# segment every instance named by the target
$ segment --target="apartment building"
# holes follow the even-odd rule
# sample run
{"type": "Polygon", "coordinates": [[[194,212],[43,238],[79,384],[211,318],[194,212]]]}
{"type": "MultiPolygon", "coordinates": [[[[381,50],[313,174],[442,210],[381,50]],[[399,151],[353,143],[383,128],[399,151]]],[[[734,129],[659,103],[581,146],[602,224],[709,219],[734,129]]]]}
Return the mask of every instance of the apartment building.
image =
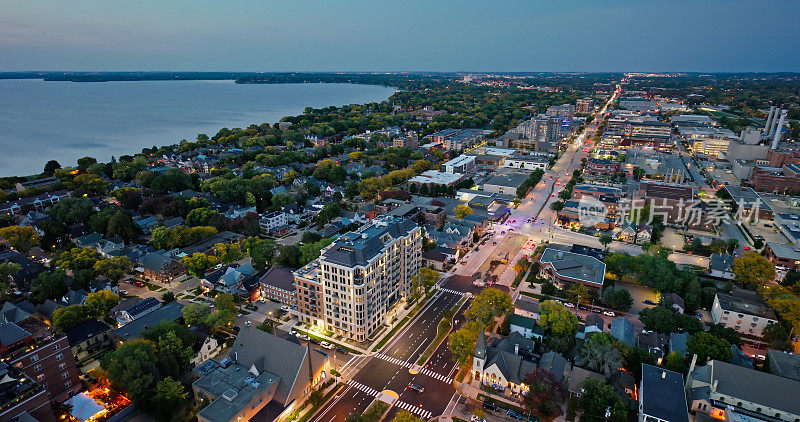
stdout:
{"type": "Polygon", "coordinates": [[[583,98],[585,99],[580,99],[576,101],[576,106],[575,110],[577,113],[588,114],[592,112],[594,108],[594,101],[590,98],[583,98]]]}
{"type": "Polygon", "coordinates": [[[539,261],[540,269],[540,277],[550,280],[553,284],[560,288],[564,288],[576,284],[582,284],[595,291],[602,290],[605,274],[606,264],[594,257],[582,254],[565,251],[559,249],[548,247],[543,252],[539,261]]]}
{"type": "Polygon", "coordinates": [[[715,324],[721,324],[726,327],[731,328],[743,334],[760,337],[764,329],[771,324],[777,323],[777,318],[774,312],[755,294],[736,294],[738,295],[718,293],[715,297],[712,307],[711,312],[712,319],[715,324]]]}
{"type": "Polygon", "coordinates": [[[279,211],[274,211],[262,215],[259,221],[259,226],[263,234],[269,234],[275,231],[288,225],[288,219],[286,213],[279,211]]]}
{"type": "Polygon", "coordinates": [[[464,173],[475,168],[476,164],[476,156],[472,155],[461,155],[457,157],[444,163],[442,167],[445,173],[455,174],[458,173],[464,173]]]}
{"type": "Polygon", "coordinates": [[[18,322],[8,322],[0,324],[0,330],[3,334],[3,340],[0,346],[0,359],[11,367],[17,368],[44,388],[47,392],[49,399],[62,401],[81,389],[79,375],[67,337],[39,317],[34,315],[18,322]]]}
{"type": "Polygon", "coordinates": [[[301,320],[324,328],[334,333],[356,341],[365,341],[383,324],[389,321],[394,314],[394,306],[404,301],[411,289],[412,277],[418,273],[421,266],[422,238],[420,228],[410,220],[391,216],[376,217],[370,224],[342,236],[324,250],[316,261],[295,272],[295,282],[298,305],[301,320]]]}

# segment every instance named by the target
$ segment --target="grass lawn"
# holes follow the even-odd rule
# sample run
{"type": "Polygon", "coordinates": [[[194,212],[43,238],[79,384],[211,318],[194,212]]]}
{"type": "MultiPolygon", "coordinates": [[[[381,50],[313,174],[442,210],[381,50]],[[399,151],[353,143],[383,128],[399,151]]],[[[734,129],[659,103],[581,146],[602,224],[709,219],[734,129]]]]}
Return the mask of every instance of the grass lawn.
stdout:
{"type": "Polygon", "coordinates": [[[379,422],[381,418],[388,409],[389,405],[382,401],[376,400],[367,410],[362,416],[365,422],[379,422]]]}

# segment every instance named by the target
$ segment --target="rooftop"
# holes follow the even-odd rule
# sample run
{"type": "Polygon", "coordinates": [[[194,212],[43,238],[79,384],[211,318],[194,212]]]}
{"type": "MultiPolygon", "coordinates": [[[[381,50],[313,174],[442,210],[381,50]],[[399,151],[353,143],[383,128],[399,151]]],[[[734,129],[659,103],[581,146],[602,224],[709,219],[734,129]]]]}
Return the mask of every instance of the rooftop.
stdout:
{"type": "Polygon", "coordinates": [[[761,298],[756,295],[733,295],[721,293],[717,293],[717,298],[722,309],[732,312],[758,316],[771,319],[776,320],[775,312],[765,304],[761,298]]]}
{"type": "Polygon", "coordinates": [[[504,187],[515,188],[515,189],[522,185],[528,177],[528,174],[522,173],[513,172],[503,175],[496,175],[491,177],[483,183],[485,185],[502,186],[504,187]]]}
{"type": "Polygon", "coordinates": [[[287,267],[277,266],[272,266],[259,280],[260,283],[266,285],[273,286],[286,291],[294,291],[294,277],[291,269],[287,267]]]}
{"type": "Polygon", "coordinates": [[[780,258],[784,258],[792,260],[800,260],[800,247],[791,244],[785,243],[771,242],[767,242],[768,246],[773,253],[780,258]]]}
{"type": "Polygon", "coordinates": [[[182,316],[182,311],[183,306],[177,302],[171,302],[164,305],[160,308],[145,315],[127,324],[120,328],[113,331],[114,335],[120,338],[124,341],[136,339],[140,337],[142,331],[146,329],[157,325],[163,321],[172,321],[176,320],[182,316]]]}
{"type": "Polygon", "coordinates": [[[601,261],[591,256],[574,253],[547,247],[542,254],[540,259],[540,263],[550,263],[558,275],[599,285],[603,285],[605,274],[605,264],[601,261]]]}
{"type": "Polygon", "coordinates": [[[366,225],[356,231],[345,234],[338,239],[326,250],[322,254],[321,260],[348,267],[368,265],[370,261],[378,256],[384,248],[384,245],[397,238],[409,235],[418,226],[410,220],[394,217],[383,216],[373,220],[372,224],[366,225]]]}
{"type": "Polygon", "coordinates": [[[688,422],[689,418],[682,374],[642,363],[642,377],[640,395],[641,412],[664,421],[675,422],[688,422]]]}
{"type": "Polygon", "coordinates": [[[438,184],[447,185],[455,183],[462,177],[462,173],[447,173],[434,170],[427,170],[421,174],[410,179],[408,182],[424,184],[438,184]]]}
{"type": "Polygon", "coordinates": [[[796,400],[800,395],[800,381],[754,370],[716,360],[712,360],[709,364],[710,368],[710,383],[718,382],[716,389],[717,393],[748,401],[797,415],[800,414],[800,400],[796,400]]]}
{"type": "Polygon", "coordinates": [[[253,401],[255,396],[270,388],[279,380],[279,376],[266,371],[249,370],[245,366],[234,363],[225,367],[220,366],[196,381],[195,385],[217,397],[213,402],[201,410],[198,415],[212,421],[227,421],[234,420],[237,414],[253,401]]]}

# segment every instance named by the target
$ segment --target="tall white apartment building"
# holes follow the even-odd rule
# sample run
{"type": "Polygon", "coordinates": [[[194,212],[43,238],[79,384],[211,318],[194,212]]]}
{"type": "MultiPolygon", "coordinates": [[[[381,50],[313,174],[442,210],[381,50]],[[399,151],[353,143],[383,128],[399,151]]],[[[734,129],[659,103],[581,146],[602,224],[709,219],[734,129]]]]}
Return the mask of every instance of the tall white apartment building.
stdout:
{"type": "MultiPolygon", "coordinates": [[[[397,217],[382,216],[356,231],[343,235],[323,251],[318,259],[319,269],[318,279],[321,286],[322,312],[313,323],[334,333],[356,341],[366,341],[381,325],[390,321],[395,312],[395,307],[409,295],[412,285],[412,277],[418,274],[421,264],[422,243],[421,230],[413,221],[397,217]]],[[[298,310],[305,309],[298,303],[298,310]]]]}

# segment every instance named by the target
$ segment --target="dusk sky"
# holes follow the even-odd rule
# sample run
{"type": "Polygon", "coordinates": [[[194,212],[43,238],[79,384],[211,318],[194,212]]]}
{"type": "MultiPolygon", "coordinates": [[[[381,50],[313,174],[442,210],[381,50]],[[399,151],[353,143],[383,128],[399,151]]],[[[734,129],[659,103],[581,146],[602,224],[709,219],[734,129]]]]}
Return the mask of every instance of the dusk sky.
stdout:
{"type": "Polygon", "coordinates": [[[799,71],[800,63],[800,0],[677,0],[471,1],[406,0],[402,1],[241,0],[219,1],[197,0],[141,1],[101,0],[44,1],[40,0],[0,0],[0,71],[25,70],[324,71],[662,71],[799,71]]]}

